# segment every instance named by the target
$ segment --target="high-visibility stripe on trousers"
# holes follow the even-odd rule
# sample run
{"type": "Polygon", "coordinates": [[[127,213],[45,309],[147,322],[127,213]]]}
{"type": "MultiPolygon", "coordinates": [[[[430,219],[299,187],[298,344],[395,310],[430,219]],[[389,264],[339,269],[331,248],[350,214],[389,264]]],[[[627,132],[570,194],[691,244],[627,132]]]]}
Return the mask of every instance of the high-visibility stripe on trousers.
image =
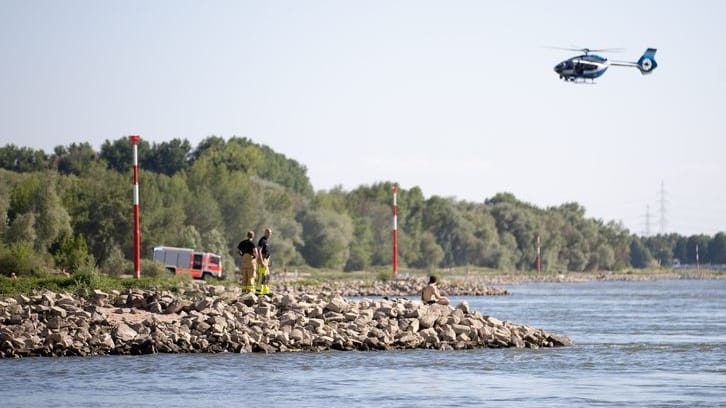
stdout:
{"type": "Polygon", "coordinates": [[[257,295],[264,295],[269,294],[269,267],[264,264],[265,263],[260,263],[255,284],[255,291],[257,295]]]}
{"type": "Polygon", "coordinates": [[[257,268],[257,263],[256,258],[249,254],[244,254],[242,257],[242,263],[241,267],[242,277],[242,283],[241,285],[243,293],[253,293],[255,284],[257,268]]]}

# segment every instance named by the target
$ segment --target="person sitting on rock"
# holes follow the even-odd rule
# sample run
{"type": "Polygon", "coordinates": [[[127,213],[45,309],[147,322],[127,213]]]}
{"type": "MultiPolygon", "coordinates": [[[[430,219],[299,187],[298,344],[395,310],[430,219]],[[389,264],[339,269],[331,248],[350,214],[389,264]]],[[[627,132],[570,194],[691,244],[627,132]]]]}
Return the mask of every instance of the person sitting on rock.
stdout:
{"type": "Polygon", "coordinates": [[[430,276],[429,283],[422,289],[421,293],[422,301],[426,304],[433,304],[450,305],[450,300],[446,297],[441,295],[436,285],[438,279],[434,276],[430,276]]]}

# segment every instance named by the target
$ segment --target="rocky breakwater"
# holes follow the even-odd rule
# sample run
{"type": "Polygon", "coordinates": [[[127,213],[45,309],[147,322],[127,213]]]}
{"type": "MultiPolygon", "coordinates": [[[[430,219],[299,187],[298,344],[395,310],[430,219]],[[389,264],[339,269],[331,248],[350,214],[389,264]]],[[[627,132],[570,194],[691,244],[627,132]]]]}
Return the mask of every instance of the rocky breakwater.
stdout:
{"type": "Polygon", "coordinates": [[[219,286],[210,286],[182,294],[133,289],[109,293],[98,291],[83,296],[45,292],[24,296],[0,299],[0,357],[47,356],[200,352],[265,352],[338,350],[451,349],[518,347],[538,348],[571,345],[570,339],[536,328],[505,322],[469,309],[464,301],[455,308],[438,305],[425,305],[418,301],[396,300],[370,300],[350,301],[336,294],[277,294],[271,297],[258,297],[219,286]]]}
{"type": "MultiPolygon", "coordinates": [[[[426,285],[427,280],[418,278],[402,278],[383,281],[359,280],[348,280],[334,281],[317,285],[297,285],[293,282],[273,282],[273,286],[276,291],[289,292],[326,294],[324,293],[336,293],[342,296],[356,296],[360,297],[364,296],[413,297],[419,297],[421,289],[426,285]]],[[[490,286],[483,282],[473,279],[460,280],[448,279],[439,286],[442,293],[448,296],[495,296],[508,295],[509,293],[506,289],[490,286]]]]}

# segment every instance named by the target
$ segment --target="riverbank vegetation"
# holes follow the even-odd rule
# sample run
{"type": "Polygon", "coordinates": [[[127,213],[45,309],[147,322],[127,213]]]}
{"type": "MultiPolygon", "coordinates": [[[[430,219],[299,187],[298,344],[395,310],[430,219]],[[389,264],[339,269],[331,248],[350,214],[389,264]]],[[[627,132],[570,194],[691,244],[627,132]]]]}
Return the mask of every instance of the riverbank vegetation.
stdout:
{"type": "MultiPolygon", "coordinates": [[[[313,293],[327,287],[336,287],[340,292],[351,292],[353,296],[366,296],[360,293],[373,294],[379,296],[416,295],[432,273],[438,277],[442,291],[448,295],[484,293],[483,289],[499,289],[503,286],[535,282],[577,282],[603,280],[637,281],[667,279],[726,279],[726,273],[716,270],[646,268],[640,269],[631,268],[616,272],[568,272],[500,271],[483,268],[454,268],[435,272],[409,269],[394,278],[390,270],[345,272],[334,270],[304,269],[286,273],[273,273],[270,285],[272,292],[296,290],[313,293]],[[393,293],[395,288],[400,289],[403,283],[409,290],[404,293],[393,293]]],[[[74,274],[51,272],[36,272],[30,275],[9,277],[0,274],[0,296],[28,295],[34,292],[47,290],[59,293],[90,293],[96,290],[107,292],[127,289],[162,290],[177,292],[198,286],[202,283],[184,275],[173,276],[165,273],[154,275],[145,270],[139,280],[130,275],[113,276],[91,269],[77,270],[74,274]]],[[[209,285],[241,288],[239,281],[234,279],[212,280],[205,282],[209,285]]]]}
{"type": "MultiPolygon", "coordinates": [[[[188,141],[177,139],[152,145],[142,140],[139,145],[143,275],[154,277],[164,273],[149,261],[154,246],[164,245],[188,247],[222,254],[228,277],[234,278],[235,247],[249,229],[261,232],[266,226],[275,229],[273,268],[281,273],[306,270],[365,271],[382,280],[391,266],[391,182],[382,182],[348,191],[338,188],[314,192],[303,165],[247,138],[224,139],[212,136],[193,148],[188,141]]],[[[398,192],[399,263],[401,271],[448,274],[452,271],[491,270],[499,274],[523,275],[535,270],[536,242],[540,237],[542,274],[648,271],[661,267],[669,269],[674,262],[696,265],[697,250],[700,264],[726,264],[726,234],[683,236],[676,234],[640,237],[616,222],[587,218],[585,208],[574,202],[543,209],[522,201],[509,193],[501,193],[478,203],[437,196],[426,197],[418,186],[400,186],[398,192]]],[[[107,140],[97,152],[87,142],[56,147],[52,153],[9,145],[0,148],[0,275],[33,276],[49,271],[120,276],[131,272],[131,178],[132,150],[128,139],[107,140]]]]}

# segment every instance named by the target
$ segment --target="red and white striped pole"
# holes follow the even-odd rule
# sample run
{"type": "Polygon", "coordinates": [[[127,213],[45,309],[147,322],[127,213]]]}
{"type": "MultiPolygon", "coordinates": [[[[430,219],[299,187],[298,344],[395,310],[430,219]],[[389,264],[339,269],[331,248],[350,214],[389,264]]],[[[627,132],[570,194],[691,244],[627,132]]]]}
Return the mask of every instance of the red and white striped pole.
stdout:
{"type": "Polygon", "coordinates": [[[537,272],[539,273],[541,269],[541,263],[540,244],[540,237],[541,236],[537,235],[536,240],[536,246],[537,244],[536,252],[537,250],[536,264],[537,272]]]}
{"type": "Polygon", "coordinates": [[[138,149],[137,145],[139,140],[139,135],[133,135],[129,137],[133,145],[133,205],[134,227],[134,276],[136,279],[140,279],[140,234],[139,211],[139,198],[138,175],[138,149]]]}
{"type": "Polygon", "coordinates": [[[697,269],[697,273],[700,273],[699,253],[699,246],[700,245],[696,244],[695,249],[695,257],[697,269]]]}
{"type": "Polygon", "coordinates": [[[392,232],[393,238],[393,275],[396,276],[398,267],[397,266],[398,261],[397,250],[398,245],[397,240],[397,187],[395,184],[392,186],[393,198],[393,228],[392,232]]]}

